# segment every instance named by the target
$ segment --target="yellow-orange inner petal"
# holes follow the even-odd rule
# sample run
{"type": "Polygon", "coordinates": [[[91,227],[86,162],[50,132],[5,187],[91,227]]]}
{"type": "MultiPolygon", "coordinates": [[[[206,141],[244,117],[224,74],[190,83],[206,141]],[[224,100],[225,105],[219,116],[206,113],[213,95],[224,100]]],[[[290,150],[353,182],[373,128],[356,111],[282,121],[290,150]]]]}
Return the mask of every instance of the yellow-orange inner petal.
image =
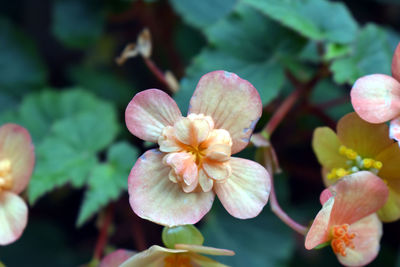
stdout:
{"type": "Polygon", "coordinates": [[[7,159],[2,159],[4,160],[0,160],[0,192],[3,191],[11,189],[12,185],[13,185],[12,181],[11,170],[11,161],[7,159]]]}
{"type": "Polygon", "coordinates": [[[211,117],[200,114],[189,114],[189,117],[183,117],[172,126],[165,127],[158,141],[161,151],[167,153],[163,160],[164,164],[171,166],[174,171],[170,173],[169,178],[172,182],[180,183],[184,192],[192,192],[198,188],[204,191],[211,190],[214,180],[225,180],[230,174],[230,169],[229,162],[231,155],[232,140],[228,131],[221,129],[214,129],[214,123],[211,117]],[[203,173],[201,185],[199,183],[199,171],[204,170],[204,168],[208,170],[203,173]],[[212,181],[206,181],[211,178],[212,181]]]}
{"type": "Polygon", "coordinates": [[[331,228],[331,236],[332,234],[331,246],[335,254],[342,254],[340,255],[345,256],[347,255],[346,250],[347,247],[354,249],[355,248],[354,244],[352,240],[356,237],[355,233],[349,233],[349,226],[348,224],[345,224],[341,225],[336,225],[331,228]]]}
{"type": "Polygon", "coordinates": [[[185,255],[177,254],[173,254],[169,256],[167,256],[164,260],[164,267],[193,267],[193,266],[190,261],[190,257],[189,257],[185,255]]]}

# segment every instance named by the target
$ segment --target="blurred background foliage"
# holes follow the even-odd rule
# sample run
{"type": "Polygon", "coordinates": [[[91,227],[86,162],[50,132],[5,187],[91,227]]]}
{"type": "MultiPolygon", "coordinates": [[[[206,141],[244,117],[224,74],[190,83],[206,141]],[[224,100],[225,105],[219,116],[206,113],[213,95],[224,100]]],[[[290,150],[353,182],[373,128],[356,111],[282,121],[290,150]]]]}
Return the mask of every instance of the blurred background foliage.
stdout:
{"type": "MultiPolygon", "coordinates": [[[[305,224],[309,224],[319,209],[318,197],[323,187],[319,167],[310,146],[312,132],[315,127],[325,125],[333,127],[339,118],[352,110],[349,100],[349,88],[359,76],[374,73],[390,73],[391,60],[394,49],[400,40],[400,2],[396,0],[333,1],[323,0],[207,0],[200,1],[167,0],[100,0],[16,0],[3,3],[0,7],[0,123],[15,122],[27,128],[31,132],[36,147],[37,163],[26,197],[31,205],[27,229],[19,241],[7,247],[0,247],[0,259],[8,266],[75,266],[90,262],[105,212],[112,212],[113,219],[107,251],[117,247],[140,251],[153,244],[161,244],[161,227],[138,218],[129,208],[126,182],[130,170],[138,156],[151,146],[130,135],[124,124],[124,109],[135,93],[148,88],[167,89],[146,66],[142,58],[130,59],[121,67],[114,60],[128,43],[133,42],[144,28],[150,28],[153,47],[152,60],[162,71],[169,70],[180,80],[180,88],[173,96],[184,113],[197,82],[204,73],[220,69],[231,71],[248,80],[259,90],[265,110],[256,131],[262,128],[284,98],[299,86],[315,79],[315,86],[309,89],[273,135],[271,140],[276,150],[283,173],[275,177],[278,197],[289,214],[305,224]]],[[[211,212],[199,225],[205,236],[205,245],[236,250],[236,257],[218,257],[221,262],[237,266],[339,266],[329,248],[316,251],[305,251],[302,238],[289,229],[272,214],[267,206],[259,217],[244,221],[232,218],[217,203],[211,212]]],[[[371,266],[400,266],[400,226],[398,222],[385,225],[381,252],[371,266]]],[[[253,160],[255,149],[250,147],[240,154],[253,160]]]]}

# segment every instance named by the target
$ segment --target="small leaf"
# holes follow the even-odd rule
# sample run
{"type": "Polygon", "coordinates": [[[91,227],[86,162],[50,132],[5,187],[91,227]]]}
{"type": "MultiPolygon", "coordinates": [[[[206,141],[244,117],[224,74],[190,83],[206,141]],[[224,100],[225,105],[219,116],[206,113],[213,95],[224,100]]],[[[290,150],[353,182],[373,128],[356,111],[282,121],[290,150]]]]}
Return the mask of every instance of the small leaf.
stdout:
{"type": "Polygon", "coordinates": [[[391,49],[386,32],[381,28],[373,24],[367,24],[359,33],[355,41],[351,46],[351,54],[343,58],[339,58],[332,63],[330,68],[333,73],[334,81],[340,84],[345,83],[353,84],[359,77],[370,74],[377,73],[387,74],[390,75],[391,71],[391,63],[393,51],[391,49]]]}
{"type": "Polygon", "coordinates": [[[237,0],[213,0],[191,1],[174,0],[170,0],[170,2],[175,11],[189,24],[200,29],[211,25],[229,13],[233,8],[237,2],[237,0]]]}
{"type": "Polygon", "coordinates": [[[266,15],[273,19],[298,32],[304,36],[314,40],[325,41],[329,41],[339,43],[348,43],[355,39],[358,27],[356,22],[347,8],[343,3],[327,1],[328,0],[266,0],[262,1],[254,0],[244,0],[244,3],[248,4],[264,13],[266,15]]]}

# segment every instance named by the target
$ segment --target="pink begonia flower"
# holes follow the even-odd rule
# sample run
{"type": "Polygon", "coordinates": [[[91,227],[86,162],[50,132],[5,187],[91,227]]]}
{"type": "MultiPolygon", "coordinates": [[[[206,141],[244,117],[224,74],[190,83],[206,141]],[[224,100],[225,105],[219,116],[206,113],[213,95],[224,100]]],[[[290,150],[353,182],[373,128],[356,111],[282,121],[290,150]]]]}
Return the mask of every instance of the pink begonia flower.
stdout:
{"type": "Polygon", "coordinates": [[[388,197],[388,188],[382,180],[370,172],[366,171],[361,171],[342,178],[335,184],[326,189],[321,193],[320,200],[323,207],[317,215],[306,237],[305,244],[306,249],[312,249],[319,245],[329,242],[339,261],[346,266],[362,266],[371,262],[378,254],[380,245],[379,244],[382,233],[382,224],[375,212],[381,208],[385,203],[388,197]]]}
{"type": "Polygon", "coordinates": [[[198,266],[207,267],[227,267],[227,266],[197,253],[201,253],[211,255],[221,255],[230,256],[234,255],[234,252],[229,250],[196,245],[180,244],[175,244],[176,249],[170,249],[155,245],[146,250],[129,257],[127,256],[134,253],[124,250],[118,250],[106,256],[101,262],[100,267],[136,267],[140,266],[153,267],[194,267],[198,266]]]}
{"type": "Polygon", "coordinates": [[[351,93],[351,101],[354,109],[361,118],[371,123],[382,123],[391,120],[390,127],[390,137],[399,141],[400,139],[400,43],[396,49],[392,61],[392,77],[384,74],[374,74],[365,76],[358,79],[353,86],[351,93]]]}
{"type": "Polygon", "coordinates": [[[33,170],[35,158],[34,153],[34,148],[28,131],[19,125],[11,124],[6,124],[0,127],[0,245],[7,245],[17,240],[21,235],[27,224],[28,209],[26,204],[19,194],[25,189],[29,182],[33,170]]]}
{"type": "Polygon", "coordinates": [[[245,148],[262,111],[261,99],[256,89],[247,81],[240,78],[235,74],[223,71],[215,71],[205,75],[201,78],[191,99],[187,118],[183,117],[174,100],[165,93],[156,89],[149,89],[136,94],[127,107],[125,115],[127,127],[132,134],[144,140],[158,143],[160,148],[147,151],[138,159],[129,176],[128,185],[131,207],[138,216],[163,225],[172,226],[196,223],[210,210],[216,193],[227,211],[235,217],[243,219],[257,216],[268,201],[270,189],[270,177],[266,169],[256,162],[231,156],[245,148]]]}

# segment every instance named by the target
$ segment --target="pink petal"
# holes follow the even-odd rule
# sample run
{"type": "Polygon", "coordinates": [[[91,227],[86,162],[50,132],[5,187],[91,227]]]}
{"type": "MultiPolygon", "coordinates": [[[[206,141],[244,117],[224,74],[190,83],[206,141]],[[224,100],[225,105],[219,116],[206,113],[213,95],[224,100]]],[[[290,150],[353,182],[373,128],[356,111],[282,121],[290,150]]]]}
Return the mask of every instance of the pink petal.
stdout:
{"type": "Polygon", "coordinates": [[[392,62],[392,66],[391,68],[392,72],[392,76],[398,81],[400,81],[400,42],[396,49],[393,56],[392,62]]]}
{"type": "Polygon", "coordinates": [[[340,179],[337,183],[330,187],[330,189],[335,197],[335,203],[332,209],[330,224],[331,225],[351,224],[359,220],[364,217],[376,212],[384,205],[388,197],[389,192],[387,186],[380,178],[368,171],[361,171],[340,179]]]}
{"type": "Polygon", "coordinates": [[[233,216],[242,219],[252,218],[258,215],[266,204],[269,196],[271,184],[270,177],[267,171],[259,164],[250,160],[232,157],[230,161],[230,164],[232,168],[232,174],[225,182],[219,183],[214,183],[214,189],[225,209],[233,216]]]}
{"type": "Polygon", "coordinates": [[[194,182],[198,180],[198,168],[194,160],[195,160],[194,156],[192,154],[184,152],[179,152],[181,153],[170,153],[166,155],[163,159],[163,162],[167,165],[171,166],[178,177],[182,177],[184,182],[186,185],[190,185],[194,183],[194,182]]]}
{"type": "Polygon", "coordinates": [[[207,139],[209,134],[212,129],[210,123],[206,119],[202,119],[182,118],[181,120],[177,121],[174,125],[175,130],[177,139],[181,142],[187,145],[196,146],[200,143],[207,139]]]}
{"type": "Polygon", "coordinates": [[[236,255],[235,254],[235,252],[231,250],[217,248],[204,246],[199,245],[187,244],[176,244],[175,247],[177,249],[188,250],[186,251],[204,254],[209,255],[230,256],[236,255]]]}
{"type": "Polygon", "coordinates": [[[372,214],[350,225],[349,230],[351,233],[355,233],[356,237],[352,240],[354,244],[354,250],[348,247],[346,250],[346,256],[344,256],[337,254],[338,259],[343,265],[348,266],[363,266],[368,264],[375,259],[379,251],[380,245],[380,241],[382,234],[382,224],[376,214],[372,214]]]}
{"type": "Polygon", "coordinates": [[[28,131],[24,128],[15,124],[4,124],[0,129],[0,161],[9,159],[11,166],[11,175],[13,184],[11,190],[17,194],[21,193],[25,189],[28,184],[33,171],[35,159],[34,148],[28,131]]]}
{"type": "Polygon", "coordinates": [[[172,254],[183,253],[188,252],[185,250],[169,249],[165,248],[155,245],[153,245],[148,249],[142,252],[136,254],[124,262],[120,267],[132,267],[136,266],[157,267],[164,266],[165,263],[164,260],[166,257],[172,254]]]}
{"type": "Polygon", "coordinates": [[[324,205],[325,202],[333,196],[330,190],[329,189],[325,189],[325,191],[324,189],[320,195],[320,201],[321,205],[324,205]]]}
{"type": "Polygon", "coordinates": [[[326,201],[314,220],[312,225],[306,236],[305,243],[305,248],[310,250],[319,245],[328,241],[329,239],[329,232],[328,230],[330,217],[333,205],[334,205],[334,198],[332,197],[326,201]]]}
{"type": "Polygon", "coordinates": [[[199,174],[199,183],[201,187],[204,192],[210,192],[213,187],[214,181],[210,178],[208,176],[204,171],[203,169],[200,169],[199,174]]]}
{"type": "Polygon", "coordinates": [[[14,193],[5,191],[0,193],[0,245],[7,245],[19,239],[23,232],[27,224],[28,212],[28,208],[26,204],[23,199],[14,193]]]}
{"type": "Polygon", "coordinates": [[[143,140],[153,142],[157,142],[162,131],[165,126],[172,126],[177,120],[181,118],[181,113],[176,103],[169,95],[158,89],[148,89],[135,95],[128,105],[125,112],[125,119],[127,127],[132,134],[143,140]]]}
{"type": "Polygon", "coordinates": [[[218,162],[205,160],[203,163],[203,169],[208,176],[215,180],[222,181],[220,180],[225,180],[229,177],[230,177],[232,173],[232,169],[230,165],[230,162],[218,162]]]}
{"type": "Polygon", "coordinates": [[[170,167],[162,164],[162,159],[164,155],[157,150],[149,150],[140,157],[132,169],[128,179],[128,187],[130,198],[130,203],[133,210],[138,216],[156,223],[170,227],[178,225],[197,223],[211,208],[214,198],[214,193],[210,192],[206,193],[202,192],[190,193],[185,193],[179,184],[171,182],[169,178],[170,167]]]}
{"type": "Polygon", "coordinates": [[[183,150],[182,148],[182,144],[176,139],[175,130],[173,126],[166,126],[162,132],[158,140],[159,148],[160,151],[165,152],[178,152],[183,150]]]}
{"type": "Polygon", "coordinates": [[[212,117],[214,121],[216,129],[225,129],[230,133],[233,143],[232,150],[232,154],[239,152],[248,144],[250,137],[256,124],[262,113],[262,105],[260,97],[256,89],[247,81],[242,79],[235,74],[224,71],[215,71],[206,74],[201,78],[190,101],[189,113],[204,114],[212,117]]]}
{"type": "Polygon", "coordinates": [[[100,263],[99,267],[118,267],[124,262],[135,254],[135,252],[127,250],[121,249],[119,249],[115,251],[111,253],[110,253],[105,257],[104,257],[100,263]]]}
{"type": "Polygon", "coordinates": [[[400,141],[400,117],[398,117],[390,121],[389,135],[391,139],[393,139],[397,141],[400,141]]]}
{"type": "Polygon", "coordinates": [[[351,90],[351,101],[354,109],[361,118],[371,123],[381,123],[392,119],[400,114],[400,83],[390,76],[382,74],[371,74],[358,79],[351,90]]]}

